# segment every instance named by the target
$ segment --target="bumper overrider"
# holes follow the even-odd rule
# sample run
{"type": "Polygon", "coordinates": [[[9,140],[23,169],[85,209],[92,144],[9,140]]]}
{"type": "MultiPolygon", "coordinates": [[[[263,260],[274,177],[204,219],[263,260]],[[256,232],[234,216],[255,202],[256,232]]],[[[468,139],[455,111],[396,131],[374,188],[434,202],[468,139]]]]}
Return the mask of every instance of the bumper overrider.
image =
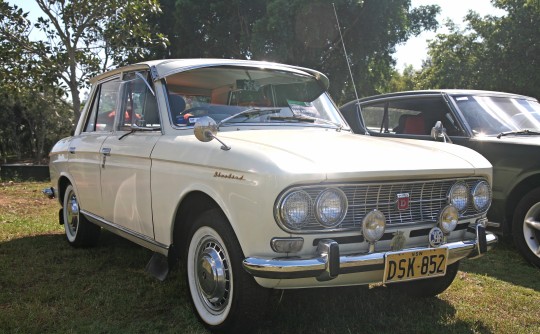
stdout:
{"type": "MultiPolygon", "coordinates": [[[[315,278],[320,281],[325,281],[333,279],[342,274],[384,270],[386,252],[380,252],[340,255],[339,244],[330,238],[319,241],[315,256],[311,257],[264,258],[260,257],[249,257],[243,260],[244,269],[255,277],[274,279],[315,278]]],[[[475,234],[474,238],[467,240],[447,243],[441,246],[448,249],[448,265],[464,258],[474,258],[482,255],[493,248],[497,241],[497,237],[492,233],[486,231],[483,225],[469,226],[469,231],[475,234]]],[[[421,251],[428,248],[419,247],[419,248],[403,249],[399,251],[421,251]]]]}

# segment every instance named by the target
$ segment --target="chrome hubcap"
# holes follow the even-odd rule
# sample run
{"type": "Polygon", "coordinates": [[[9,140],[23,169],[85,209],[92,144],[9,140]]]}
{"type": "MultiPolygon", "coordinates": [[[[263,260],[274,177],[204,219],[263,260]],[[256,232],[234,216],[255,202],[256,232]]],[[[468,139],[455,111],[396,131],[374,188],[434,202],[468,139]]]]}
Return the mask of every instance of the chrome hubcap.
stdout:
{"type": "Polygon", "coordinates": [[[525,216],[523,227],[523,232],[525,241],[528,246],[534,254],[538,257],[540,257],[540,203],[535,203],[528,211],[525,216]]]}
{"type": "Polygon", "coordinates": [[[197,251],[196,268],[196,279],[199,293],[208,310],[214,313],[222,311],[227,305],[230,289],[230,269],[228,260],[222,246],[213,238],[207,235],[200,243],[197,251]]]}
{"type": "Polygon", "coordinates": [[[79,215],[79,208],[76,196],[72,191],[69,195],[68,204],[66,208],[67,212],[67,222],[72,233],[73,234],[75,234],[77,230],[79,221],[78,217],[79,215]]]}

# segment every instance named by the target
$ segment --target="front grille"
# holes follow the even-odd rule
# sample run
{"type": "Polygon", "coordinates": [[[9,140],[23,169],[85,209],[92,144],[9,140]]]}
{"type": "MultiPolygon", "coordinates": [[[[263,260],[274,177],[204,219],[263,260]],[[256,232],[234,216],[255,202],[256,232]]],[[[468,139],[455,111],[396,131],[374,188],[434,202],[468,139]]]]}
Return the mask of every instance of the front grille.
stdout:
{"type": "MultiPolygon", "coordinates": [[[[386,216],[387,227],[411,224],[436,223],[442,208],[448,204],[448,194],[450,189],[457,181],[464,181],[471,190],[478,182],[486,180],[481,178],[469,178],[467,179],[435,180],[416,182],[370,183],[362,184],[339,184],[320,186],[311,186],[295,188],[304,190],[311,197],[313,204],[321,192],[330,187],[341,189],[346,195],[348,202],[348,210],[343,222],[330,230],[340,230],[361,229],[362,220],[367,213],[376,209],[382,212],[386,216]],[[409,193],[409,205],[407,209],[397,210],[397,194],[404,194],[409,193]]],[[[294,230],[303,232],[329,230],[321,226],[313,214],[301,229],[294,230]]],[[[480,215],[486,211],[480,212],[476,211],[472,204],[472,198],[469,198],[469,205],[460,215],[460,219],[480,215]]],[[[279,214],[275,217],[279,220],[279,214]]],[[[292,230],[285,226],[286,230],[292,230]]]]}

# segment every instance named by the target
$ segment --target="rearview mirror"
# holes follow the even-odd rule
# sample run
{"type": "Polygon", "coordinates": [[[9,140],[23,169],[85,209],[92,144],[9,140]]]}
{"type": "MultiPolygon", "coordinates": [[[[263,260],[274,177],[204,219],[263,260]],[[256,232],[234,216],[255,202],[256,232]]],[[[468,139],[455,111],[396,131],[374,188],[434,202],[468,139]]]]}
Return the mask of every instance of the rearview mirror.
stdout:
{"type": "Polygon", "coordinates": [[[208,142],[215,139],[221,143],[222,145],[221,149],[226,150],[230,150],[231,147],[225,144],[216,136],[218,131],[218,126],[214,119],[208,116],[204,116],[198,118],[194,126],[194,134],[197,139],[202,142],[208,142]]]}

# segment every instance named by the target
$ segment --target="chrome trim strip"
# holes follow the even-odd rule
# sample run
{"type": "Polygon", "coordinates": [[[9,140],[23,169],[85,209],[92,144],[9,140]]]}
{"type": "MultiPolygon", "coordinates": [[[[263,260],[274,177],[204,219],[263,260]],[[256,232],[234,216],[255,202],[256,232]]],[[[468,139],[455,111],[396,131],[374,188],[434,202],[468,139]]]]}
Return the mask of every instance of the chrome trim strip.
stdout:
{"type": "MultiPolygon", "coordinates": [[[[243,266],[246,271],[256,277],[275,279],[310,278],[315,278],[321,280],[329,279],[328,274],[331,264],[329,260],[332,258],[331,251],[331,244],[336,242],[330,239],[324,239],[319,242],[317,254],[313,257],[309,258],[297,258],[299,257],[278,258],[249,257],[243,260],[243,266]]],[[[380,252],[376,253],[362,253],[339,256],[339,267],[337,271],[340,274],[364,272],[384,270],[385,257],[387,252],[380,252]]],[[[449,243],[442,246],[448,248],[448,265],[467,257],[477,257],[480,255],[477,250],[479,242],[476,238],[473,239],[449,243]]],[[[497,237],[492,233],[486,233],[486,242],[488,251],[492,249],[497,241],[497,237]]],[[[404,249],[401,251],[409,251],[426,249],[426,247],[416,247],[414,248],[404,249]]],[[[381,274],[381,283],[383,278],[381,274]]]]}
{"type": "Polygon", "coordinates": [[[149,237],[140,233],[131,230],[127,228],[117,224],[108,221],[98,216],[84,210],[81,210],[81,213],[91,221],[96,224],[114,233],[151,250],[160,253],[167,256],[170,246],[160,243],[149,237]]]}

